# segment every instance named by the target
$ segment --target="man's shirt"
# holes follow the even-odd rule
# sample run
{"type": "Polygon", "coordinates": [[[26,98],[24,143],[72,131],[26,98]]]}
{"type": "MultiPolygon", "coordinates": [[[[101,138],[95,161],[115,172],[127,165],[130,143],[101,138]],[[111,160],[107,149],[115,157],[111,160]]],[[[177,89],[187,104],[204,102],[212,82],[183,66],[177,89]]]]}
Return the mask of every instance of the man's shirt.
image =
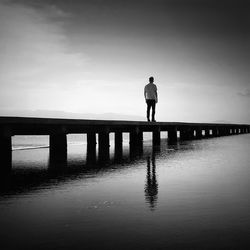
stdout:
{"type": "Polygon", "coordinates": [[[157,100],[157,89],[156,85],[152,83],[149,83],[145,86],[144,91],[145,97],[146,99],[150,99],[157,100]]]}

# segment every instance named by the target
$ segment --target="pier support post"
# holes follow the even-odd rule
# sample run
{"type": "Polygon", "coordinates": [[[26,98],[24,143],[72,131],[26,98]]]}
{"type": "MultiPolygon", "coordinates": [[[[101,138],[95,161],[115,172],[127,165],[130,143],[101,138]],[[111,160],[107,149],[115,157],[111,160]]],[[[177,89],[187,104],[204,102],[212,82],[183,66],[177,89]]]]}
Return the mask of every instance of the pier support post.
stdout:
{"type": "Polygon", "coordinates": [[[224,136],[224,133],[223,128],[220,127],[218,130],[219,132],[219,136],[224,136]]]}
{"type": "Polygon", "coordinates": [[[0,144],[1,160],[0,173],[5,174],[7,174],[11,172],[12,164],[12,149],[11,134],[10,130],[6,128],[0,128],[0,144]]]}
{"type": "Polygon", "coordinates": [[[235,128],[231,128],[231,134],[234,135],[235,135],[235,128]]]}
{"type": "Polygon", "coordinates": [[[227,127],[223,127],[223,130],[224,136],[228,136],[230,133],[227,127]]]}
{"type": "Polygon", "coordinates": [[[139,129],[138,136],[138,152],[140,156],[143,152],[143,132],[140,130],[139,129]]]}
{"type": "Polygon", "coordinates": [[[219,130],[219,136],[225,136],[225,129],[223,127],[219,127],[218,132],[219,130]]]}
{"type": "Polygon", "coordinates": [[[96,163],[96,133],[91,131],[87,133],[87,164],[94,163],[96,163]]]}
{"type": "Polygon", "coordinates": [[[103,131],[99,132],[98,140],[99,146],[99,162],[102,163],[108,162],[110,160],[109,149],[110,146],[109,141],[109,128],[105,128],[103,131]]]}
{"type": "Polygon", "coordinates": [[[153,146],[159,146],[161,141],[160,131],[160,127],[158,127],[154,129],[153,132],[153,146]]]}
{"type": "Polygon", "coordinates": [[[202,137],[202,129],[201,128],[197,128],[196,131],[196,139],[201,139],[202,137]]]}
{"type": "Polygon", "coordinates": [[[191,128],[184,128],[180,130],[180,139],[183,140],[190,140],[194,139],[194,129],[190,127],[191,128]]]}
{"type": "Polygon", "coordinates": [[[230,131],[228,127],[224,127],[223,129],[225,137],[226,136],[230,135],[230,131]]]}
{"type": "Polygon", "coordinates": [[[121,131],[117,131],[116,133],[115,131],[115,160],[118,161],[122,159],[123,153],[123,136],[121,131]]]}
{"type": "Polygon", "coordinates": [[[50,167],[60,167],[64,165],[60,165],[67,163],[67,138],[66,131],[64,128],[60,128],[55,132],[51,134],[50,135],[50,163],[53,165],[50,167]]]}
{"type": "Polygon", "coordinates": [[[212,136],[215,137],[219,136],[219,132],[217,127],[214,127],[212,130],[212,136]]]}
{"type": "Polygon", "coordinates": [[[168,130],[168,141],[171,145],[171,143],[176,143],[177,141],[177,128],[175,127],[171,128],[168,130]]]}
{"type": "Polygon", "coordinates": [[[205,130],[205,136],[206,138],[210,137],[210,130],[211,129],[207,128],[205,130]]]}
{"type": "Polygon", "coordinates": [[[189,134],[187,129],[184,129],[180,130],[180,139],[183,140],[188,140],[189,138],[189,134]]]}
{"type": "Polygon", "coordinates": [[[130,143],[130,156],[133,157],[142,153],[143,149],[143,134],[138,127],[137,127],[130,131],[129,135],[130,143]]]}

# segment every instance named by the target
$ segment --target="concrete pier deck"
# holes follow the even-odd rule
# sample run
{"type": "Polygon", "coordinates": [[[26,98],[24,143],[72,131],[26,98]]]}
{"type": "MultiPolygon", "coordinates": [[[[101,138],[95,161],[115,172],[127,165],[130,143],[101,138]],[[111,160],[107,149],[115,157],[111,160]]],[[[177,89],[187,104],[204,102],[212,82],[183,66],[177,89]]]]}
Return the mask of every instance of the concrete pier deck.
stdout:
{"type": "Polygon", "coordinates": [[[122,132],[130,133],[130,146],[131,152],[139,152],[142,146],[143,136],[143,132],[152,132],[153,136],[153,145],[160,145],[160,131],[168,131],[168,139],[171,144],[177,141],[177,133],[181,140],[199,139],[211,137],[223,136],[246,133],[250,133],[250,125],[244,124],[201,123],[171,122],[154,122],[134,121],[110,120],[67,119],[41,118],[18,117],[0,117],[0,150],[2,157],[3,166],[0,170],[6,172],[11,171],[12,153],[11,137],[15,135],[50,135],[50,158],[54,161],[67,161],[67,134],[87,134],[87,157],[90,162],[96,162],[96,134],[98,134],[98,159],[102,161],[109,161],[109,133],[115,133],[115,155],[120,158],[122,154],[122,132]]]}

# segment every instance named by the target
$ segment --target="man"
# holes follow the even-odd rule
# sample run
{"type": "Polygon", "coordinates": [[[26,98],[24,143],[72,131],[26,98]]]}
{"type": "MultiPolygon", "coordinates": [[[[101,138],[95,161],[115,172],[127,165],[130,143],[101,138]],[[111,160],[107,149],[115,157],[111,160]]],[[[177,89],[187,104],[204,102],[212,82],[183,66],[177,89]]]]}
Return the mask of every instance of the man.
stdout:
{"type": "Polygon", "coordinates": [[[154,83],[154,77],[150,77],[149,79],[149,83],[145,86],[144,90],[144,94],[147,105],[147,120],[150,121],[150,110],[152,107],[152,122],[155,122],[155,106],[158,101],[157,88],[155,84],[154,83]]]}

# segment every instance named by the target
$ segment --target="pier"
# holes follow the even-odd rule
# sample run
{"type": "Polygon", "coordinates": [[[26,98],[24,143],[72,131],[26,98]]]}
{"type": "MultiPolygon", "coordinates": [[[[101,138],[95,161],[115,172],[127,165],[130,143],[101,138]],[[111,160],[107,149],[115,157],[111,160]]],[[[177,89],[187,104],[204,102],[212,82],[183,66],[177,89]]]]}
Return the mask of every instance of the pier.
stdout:
{"type": "Polygon", "coordinates": [[[59,163],[67,161],[67,134],[87,134],[87,163],[94,164],[97,160],[97,145],[98,147],[98,162],[108,162],[110,157],[109,150],[110,152],[110,133],[114,133],[115,145],[115,159],[119,159],[122,157],[123,143],[123,133],[129,133],[130,149],[131,156],[142,153],[143,143],[143,132],[151,132],[153,146],[159,146],[161,142],[161,132],[167,132],[168,143],[175,143],[179,140],[190,140],[241,134],[250,133],[250,125],[242,124],[203,123],[164,122],[123,121],[119,120],[97,120],[75,119],[32,118],[20,117],[0,117],[0,149],[2,161],[0,172],[3,173],[10,172],[12,165],[12,136],[17,135],[49,135],[49,143],[50,161],[59,163]]]}

